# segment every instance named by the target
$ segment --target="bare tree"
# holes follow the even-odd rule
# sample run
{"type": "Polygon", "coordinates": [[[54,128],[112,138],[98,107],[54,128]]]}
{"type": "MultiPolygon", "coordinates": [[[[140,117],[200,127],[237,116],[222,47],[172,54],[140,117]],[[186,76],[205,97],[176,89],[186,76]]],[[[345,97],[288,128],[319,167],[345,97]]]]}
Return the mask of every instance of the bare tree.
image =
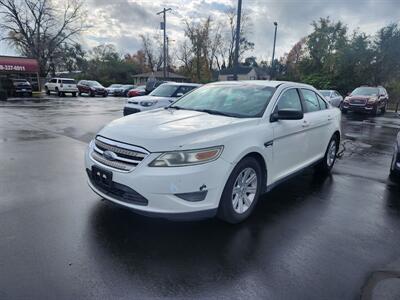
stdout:
{"type": "Polygon", "coordinates": [[[84,21],[85,11],[83,7],[83,0],[67,0],[63,1],[45,0],[0,0],[0,28],[4,33],[1,39],[7,41],[19,51],[23,55],[38,59],[40,66],[40,76],[46,76],[47,75],[55,55],[61,45],[77,43],[75,39],[87,26],[84,21]]]}
{"type": "Polygon", "coordinates": [[[157,70],[160,68],[163,62],[163,54],[162,47],[159,36],[155,36],[151,39],[149,34],[141,34],[140,37],[142,41],[142,49],[145,55],[148,68],[152,71],[156,69],[157,70]]]}
{"type": "MultiPolygon", "coordinates": [[[[226,12],[226,29],[222,40],[223,44],[219,48],[219,55],[223,60],[226,63],[227,67],[233,67],[235,45],[236,41],[236,27],[237,13],[236,9],[232,8],[226,12]]],[[[243,13],[242,11],[241,22],[239,47],[239,58],[243,56],[245,52],[254,49],[254,43],[249,41],[246,37],[251,33],[252,25],[251,20],[245,10],[243,13]]]]}

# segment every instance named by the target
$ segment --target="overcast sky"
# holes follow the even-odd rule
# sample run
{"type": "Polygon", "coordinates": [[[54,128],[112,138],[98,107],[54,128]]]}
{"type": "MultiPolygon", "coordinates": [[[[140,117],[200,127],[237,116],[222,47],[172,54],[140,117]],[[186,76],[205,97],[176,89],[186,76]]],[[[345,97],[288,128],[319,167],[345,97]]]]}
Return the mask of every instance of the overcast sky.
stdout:
{"type": "MultiPolygon", "coordinates": [[[[347,24],[350,30],[358,29],[372,35],[380,28],[392,22],[400,22],[400,0],[309,0],[305,1],[289,0],[243,0],[243,9],[247,11],[253,23],[252,33],[249,39],[255,43],[255,50],[247,55],[254,55],[259,58],[268,59],[272,53],[273,29],[273,22],[278,21],[277,53],[278,57],[289,51],[293,44],[311,31],[311,22],[321,17],[329,17],[336,21],[340,20],[347,24]]],[[[155,33],[160,32],[159,26],[162,17],[155,14],[164,7],[169,7],[173,10],[167,14],[168,34],[175,43],[183,38],[183,26],[182,22],[185,18],[191,20],[204,18],[210,15],[216,20],[223,17],[225,11],[232,7],[236,7],[237,0],[86,0],[89,13],[88,22],[92,25],[91,29],[82,36],[82,42],[87,48],[103,43],[114,43],[121,53],[134,52],[140,48],[139,34],[144,32],[155,33]]],[[[11,50],[2,44],[0,48],[0,53],[13,54],[11,50]]]]}

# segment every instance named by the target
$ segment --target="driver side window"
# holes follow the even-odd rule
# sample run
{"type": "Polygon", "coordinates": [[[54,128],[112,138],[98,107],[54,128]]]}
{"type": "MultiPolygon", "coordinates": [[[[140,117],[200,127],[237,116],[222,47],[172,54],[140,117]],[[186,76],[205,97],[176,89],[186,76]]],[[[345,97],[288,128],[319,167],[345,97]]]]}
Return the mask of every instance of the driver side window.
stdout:
{"type": "Polygon", "coordinates": [[[300,97],[297,90],[295,89],[289,89],[291,90],[286,90],[281,96],[275,109],[275,113],[279,110],[286,109],[290,109],[300,111],[302,111],[302,107],[300,97]]]}

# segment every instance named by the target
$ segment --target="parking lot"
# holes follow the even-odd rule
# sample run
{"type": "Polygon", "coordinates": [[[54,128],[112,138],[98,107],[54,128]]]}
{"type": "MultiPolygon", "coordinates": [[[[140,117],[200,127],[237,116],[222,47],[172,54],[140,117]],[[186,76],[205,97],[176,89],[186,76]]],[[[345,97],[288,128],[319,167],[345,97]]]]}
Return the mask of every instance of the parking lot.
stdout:
{"type": "Polygon", "coordinates": [[[274,189],[264,196],[250,219],[240,225],[229,225],[216,219],[211,219],[193,222],[177,222],[143,217],[101,199],[87,187],[83,158],[84,150],[97,131],[110,121],[121,116],[125,98],[62,98],[52,97],[38,100],[16,100],[0,103],[0,269],[0,299],[39,298],[73,299],[77,297],[95,299],[172,297],[191,298],[338,299],[400,297],[399,290],[393,287],[400,286],[400,185],[388,180],[389,168],[395,136],[400,129],[400,119],[394,112],[372,117],[361,114],[343,115],[343,137],[344,155],[335,165],[332,176],[325,178],[318,177],[310,170],[274,189]]]}

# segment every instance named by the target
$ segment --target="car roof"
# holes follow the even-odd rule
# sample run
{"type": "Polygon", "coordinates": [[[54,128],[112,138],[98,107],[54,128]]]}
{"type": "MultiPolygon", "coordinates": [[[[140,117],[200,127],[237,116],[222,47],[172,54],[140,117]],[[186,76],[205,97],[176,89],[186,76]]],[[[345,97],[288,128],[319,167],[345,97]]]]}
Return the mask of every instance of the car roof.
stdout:
{"type": "Polygon", "coordinates": [[[67,78],[53,77],[54,78],[50,78],[52,79],[67,80],[76,80],[73,78],[67,78]]]}
{"type": "Polygon", "coordinates": [[[187,86],[200,86],[203,84],[191,83],[187,83],[171,82],[166,82],[161,85],[172,85],[187,86]]]}
{"type": "Polygon", "coordinates": [[[301,87],[314,88],[313,86],[307,84],[294,82],[286,81],[280,81],[260,80],[246,80],[242,81],[222,81],[211,83],[213,85],[222,85],[231,84],[231,85],[235,84],[240,85],[240,84],[257,85],[267,87],[272,87],[276,88],[283,85],[286,86],[293,86],[301,88],[301,87]]]}

